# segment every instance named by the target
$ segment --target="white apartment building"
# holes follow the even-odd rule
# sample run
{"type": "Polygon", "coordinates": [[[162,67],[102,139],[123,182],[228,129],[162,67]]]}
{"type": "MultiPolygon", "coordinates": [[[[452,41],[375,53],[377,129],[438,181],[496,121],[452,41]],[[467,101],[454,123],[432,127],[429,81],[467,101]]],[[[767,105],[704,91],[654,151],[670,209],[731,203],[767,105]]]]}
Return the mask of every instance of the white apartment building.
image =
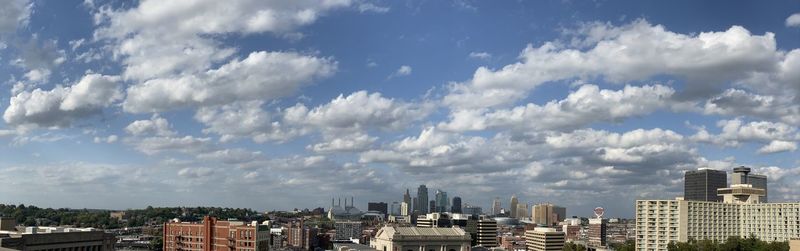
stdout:
{"type": "Polygon", "coordinates": [[[738,236],[745,238],[752,234],[763,241],[787,241],[793,238],[800,237],[800,203],[760,203],[759,198],[764,195],[763,189],[754,188],[747,184],[738,184],[728,188],[720,188],[718,193],[724,196],[724,202],[689,201],[678,198],[674,200],[637,200],[636,205],[636,249],[643,251],[654,251],[667,250],[667,244],[672,241],[681,242],[686,242],[691,239],[724,241],[731,236],[738,236]]]}

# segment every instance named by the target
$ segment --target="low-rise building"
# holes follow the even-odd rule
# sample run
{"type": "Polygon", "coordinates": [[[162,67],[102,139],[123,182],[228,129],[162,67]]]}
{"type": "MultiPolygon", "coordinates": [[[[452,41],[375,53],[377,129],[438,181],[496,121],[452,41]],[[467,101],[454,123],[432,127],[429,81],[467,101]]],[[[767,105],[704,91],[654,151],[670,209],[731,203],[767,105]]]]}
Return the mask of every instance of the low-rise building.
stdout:
{"type": "Polygon", "coordinates": [[[227,250],[234,249],[240,251],[267,251],[270,241],[270,225],[260,225],[255,222],[247,224],[241,221],[220,221],[213,217],[205,216],[202,222],[181,222],[176,220],[164,224],[163,239],[163,251],[203,251],[218,250],[222,249],[227,250]]]}
{"type": "Polygon", "coordinates": [[[564,232],[557,231],[555,228],[538,227],[533,230],[529,230],[525,232],[525,240],[527,247],[527,251],[559,251],[563,250],[565,242],[565,236],[564,232]]]}
{"type": "MultiPolygon", "coordinates": [[[[76,228],[54,227],[28,227],[22,232],[4,230],[0,231],[0,250],[45,251],[63,251],[74,250],[97,251],[113,251],[116,240],[113,234],[108,233],[92,228],[76,228]]],[[[7,224],[13,223],[9,221],[7,224]]]]}
{"type": "Polygon", "coordinates": [[[433,228],[401,227],[387,226],[378,230],[377,234],[371,241],[370,246],[375,249],[381,251],[470,251],[470,235],[461,228],[433,228]]]}

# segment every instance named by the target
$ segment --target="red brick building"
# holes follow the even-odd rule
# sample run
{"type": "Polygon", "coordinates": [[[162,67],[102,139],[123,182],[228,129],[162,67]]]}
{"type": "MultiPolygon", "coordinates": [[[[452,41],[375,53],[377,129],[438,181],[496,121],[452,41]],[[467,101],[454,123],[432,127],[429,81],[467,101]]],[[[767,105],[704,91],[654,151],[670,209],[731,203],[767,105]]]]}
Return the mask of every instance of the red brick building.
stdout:
{"type": "Polygon", "coordinates": [[[170,222],[164,224],[163,239],[163,251],[267,251],[269,243],[269,227],[265,225],[259,225],[255,222],[249,224],[239,221],[219,221],[212,217],[204,217],[203,221],[199,223],[170,222]]]}

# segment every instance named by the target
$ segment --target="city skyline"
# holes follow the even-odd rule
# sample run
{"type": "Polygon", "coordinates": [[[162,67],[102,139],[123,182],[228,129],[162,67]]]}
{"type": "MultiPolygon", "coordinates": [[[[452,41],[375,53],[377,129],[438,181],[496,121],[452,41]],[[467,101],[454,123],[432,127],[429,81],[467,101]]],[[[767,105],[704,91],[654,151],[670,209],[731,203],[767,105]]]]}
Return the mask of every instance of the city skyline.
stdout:
{"type": "Polygon", "coordinates": [[[800,9],[796,1],[751,2],[697,1],[642,2],[638,1],[429,1],[333,0],[276,2],[252,0],[171,2],[65,1],[13,0],[0,7],[0,124],[0,203],[54,207],[120,209],[154,206],[218,206],[252,208],[260,211],[326,207],[333,196],[356,197],[358,207],[366,210],[368,202],[403,202],[406,189],[417,198],[419,185],[426,184],[428,196],[412,207],[428,208],[439,189],[446,204],[456,197],[489,213],[497,196],[507,212],[514,211],[509,200],[515,194],[521,204],[550,202],[569,209],[568,215],[588,216],[596,206],[606,208],[608,217],[633,218],[637,199],[672,199],[683,195],[684,172],[705,167],[730,173],[733,167],[749,166],[754,174],[767,175],[769,202],[800,202],[800,155],[796,154],[800,135],[800,9]]]}

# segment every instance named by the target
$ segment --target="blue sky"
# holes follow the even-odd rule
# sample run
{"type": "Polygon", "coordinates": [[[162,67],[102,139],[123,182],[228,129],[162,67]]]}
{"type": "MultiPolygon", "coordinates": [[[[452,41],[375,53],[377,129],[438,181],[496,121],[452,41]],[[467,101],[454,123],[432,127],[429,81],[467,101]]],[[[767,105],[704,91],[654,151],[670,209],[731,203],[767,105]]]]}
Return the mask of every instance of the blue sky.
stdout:
{"type": "Polygon", "coordinates": [[[23,203],[49,207],[127,208],[211,205],[269,210],[326,206],[330,197],[355,196],[358,206],[370,201],[400,201],[404,190],[426,184],[488,210],[491,200],[499,196],[505,206],[513,193],[526,203],[552,202],[568,207],[568,214],[587,216],[595,206],[604,206],[610,216],[632,217],[634,199],[668,199],[682,194],[682,172],[700,167],[726,170],[744,164],[770,177],[770,201],[798,201],[800,162],[797,153],[800,131],[800,3],[793,1],[702,1],[370,1],[366,0],[278,1],[146,1],[134,2],[13,0],[0,8],[0,110],[0,180],[5,186],[0,203],[23,203]]]}

